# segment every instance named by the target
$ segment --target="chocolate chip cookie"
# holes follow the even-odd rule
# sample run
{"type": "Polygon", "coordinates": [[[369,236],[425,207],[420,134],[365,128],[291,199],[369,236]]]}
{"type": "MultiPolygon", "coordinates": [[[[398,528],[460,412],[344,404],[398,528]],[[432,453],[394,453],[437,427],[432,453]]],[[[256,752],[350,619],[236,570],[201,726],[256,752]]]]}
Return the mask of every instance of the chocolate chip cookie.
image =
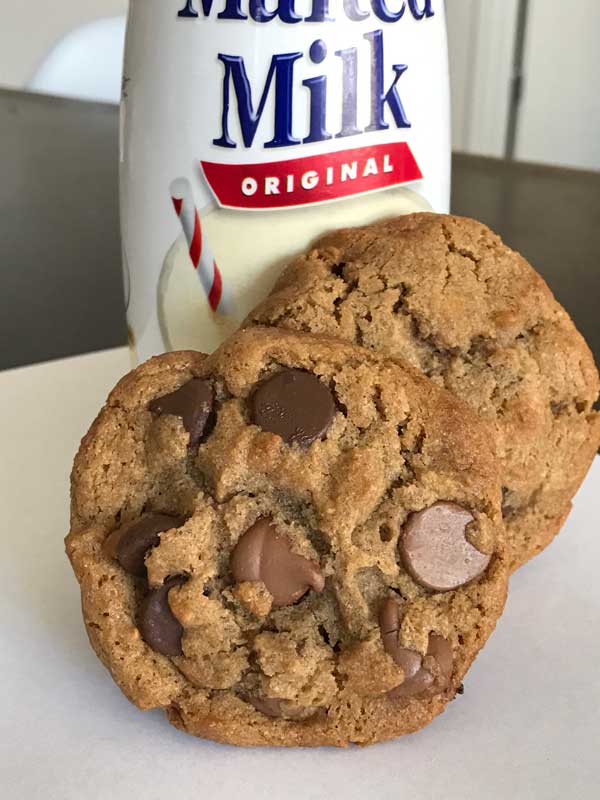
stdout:
{"type": "Polygon", "coordinates": [[[323,237],[309,252],[289,265],[271,294],[249,317],[247,322],[334,336],[407,360],[438,384],[458,395],[489,420],[495,429],[504,490],[503,512],[507,527],[512,571],[549,545],[570,511],[571,502],[600,444],[600,417],[591,409],[598,395],[598,375],[589,348],[562,307],[556,301],[544,281],[522,257],[508,248],[487,227],[470,219],[423,213],[388,220],[362,228],[342,230],[323,237]]]}
{"type": "Polygon", "coordinates": [[[435,717],[456,694],[468,668],[493,629],[504,605],[508,571],[500,506],[501,492],[489,427],[463,403],[406,365],[344,342],[257,327],[237,334],[210,358],[189,352],[165,355],[144,364],[121,381],[83,441],[72,472],[72,527],[66,547],[81,588],[84,620],[93,647],[129,699],[143,709],[163,707],[172,723],[192,734],[233,744],[310,745],[368,744],[420,729],[435,717]]]}

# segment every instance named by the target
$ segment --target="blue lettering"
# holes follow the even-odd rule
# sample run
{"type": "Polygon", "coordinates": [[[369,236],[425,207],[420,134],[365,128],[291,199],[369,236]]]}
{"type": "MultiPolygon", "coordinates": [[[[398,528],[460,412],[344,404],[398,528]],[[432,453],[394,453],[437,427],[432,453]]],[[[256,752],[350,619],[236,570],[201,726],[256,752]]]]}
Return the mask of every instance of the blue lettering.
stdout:
{"type": "Polygon", "coordinates": [[[397,12],[391,12],[386,1],[387,0],[371,0],[373,11],[376,16],[384,22],[393,23],[399,21],[404,15],[406,8],[406,4],[405,0],[402,0],[401,6],[397,12]]]}
{"type": "Polygon", "coordinates": [[[357,98],[358,94],[357,87],[358,66],[357,65],[357,48],[348,48],[348,49],[336,51],[335,55],[342,59],[343,66],[342,89],[342,128],[335,138],[342,138],[356,135],[362,132],[362,129],[358,128],[357,121],[357,98]]]}
{"type": "Polygon", "coordinates": [[[301,22],[303,18],[295,12],[295,0],[279,0],[277,9],[273,11],[267,11],[265,7],[266,0],[250,0],[250,15],[253,20],[260,23],[267,23],[279,16],[282,22],[287,23],[294,23],[301,22]]]}
{"type": "MultiPolygon", "coordinates": [[[[301,21],[310,22],[334,22],[335,18],[330,16],[330,0],[312,0],[310,15],[304,17],[296,11],[296,0],[278,0],[276,10],[267,9],[267,0],[249,0],[249,10],[251,19],[260,23],[269,22],[278,17],[282,22],[293,24],[301,21]]],[[[417,20],[434,16],[431,0],[400,0],[400,6],[397,11],[390,10],[389,0],[370,0],[371,11],[361,8],[361,0],[342,0],[345,16],[352,21],[363,21],[373,13],[382,21],[392,23],[399,21],[404,15],[407,3],[413,17],[417,20]]],[[[214,0],[186,0],[186,5],[177,13],[180,18],[194,19],[200,17],[196,5],[200,2],[205,19],[209,17],[212,11],[214,0]]],[[[235,20],[247,20],[248,16],[243,13],[241,8],[242,0],[225,0],[225,9],[216,15],[218,19],[235,20]]]]}
{"type": "MultiPolygon", "coordinates": [[[[303,143],[309,143],[329,140],[333,138],[326,128],[327,84],[327,77],[324,75],[304,80],[303,84],[310,91],[310,128],[309,135],[303,139],[303,143]]],[[[327,54],[327,47],[325,42],[320,39],[312,43],[309,54],[313,63],[319,64],[323,62],[327,54]]]]}
{"type": "Polygon", "coordinates": [[[194,7],[193,0],[187,0],[186,6],[178,12],[178,17],[183,18],[198,18],[198,13],[194,7]]]}
{"type": "Polygon", "coordinates": [[[329,16],[329,0],[313,0],[311,15],[305,18],[305,22],[331,22],[335,21],[334,18],[329,16]]]}
{"type": "Polygon", "coordinates": [[[271,85],[275,77],[274,138],[264,144],[265,148],[283,147],[301,143],[300,140],[292,136],[293,86],[294,63],[303,55],[299,52],[273,55],[261,98],[257,110],[254,110],[251,86],[242,57],[219,54],[218,58],[224,64],[225,72],[223,85],[222,136],[212,141],[216,146],[236,149],[237,145],[231,138],[229,131],[230,84],[232,83],[236,95],[239,119],[244,145],[248,148],[252,146],[266,103],[271,85]]]}
{"type": "Polygon", "coordinates": [[[432,8],[432,0],[424,0],[423,8],[420,8],[419,4],[419,0],[408,0],[408,3],[411,13],[416,20],[420,20],[425,17],[429,18],[434,16],[434,12],[432,8]]]}
{"type": "MultiPolygon", "coordinates": [[[[241,12],[241,0],[226,0],[225,9],[217,15],[218,19],[246,20],[249,18],[241,12]]],[[[177,13],[180,18],[197,18],[199,15],[194,4],[194,0],[187,0],[186,6],[182,10],[177,13]]],[[[201,0],[204,16],[208,17],[211,13],[214,0],[201,0]]]]}
{"type": "Polygon", "coordinates": [[[361,21],[368,18],[371,12],[360,10],[359,4],[359,0],[344,0],[344,12],[349,19],[353,21],[361,21]]]}
{"type": "Polygon", "coordinates": [[[364,34],[364,38],[371,42],[372,52],[371,106],[371,122],[366,131],[374,131],[388,129],[389,125],[385,122],[385,104],[389,106],[398,128],[410,128],[411,124],[407,117],[396,87],[400,78],[408,68],[406,64],[399,64],[393,65],[395,78],[390,88],[386,91],[384,85],[384,56],[383,33],[381,29],[364,34]]]}

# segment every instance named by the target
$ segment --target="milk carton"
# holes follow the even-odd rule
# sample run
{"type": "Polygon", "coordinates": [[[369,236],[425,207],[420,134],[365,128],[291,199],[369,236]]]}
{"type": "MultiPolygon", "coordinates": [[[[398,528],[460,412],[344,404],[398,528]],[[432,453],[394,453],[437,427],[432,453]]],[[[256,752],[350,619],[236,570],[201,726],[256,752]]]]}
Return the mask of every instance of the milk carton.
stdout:
{"type": "Polygon", "coordinates": [[[449,95],[445,17],[443,0],[153,0],[130,0],[121,117],[121,208],[128,319],[132,345],[138,360],[171,349],[214,350],[268,291],[283,265],[325,232],[417,210],[448,211],[450,179],[449,95]]]}

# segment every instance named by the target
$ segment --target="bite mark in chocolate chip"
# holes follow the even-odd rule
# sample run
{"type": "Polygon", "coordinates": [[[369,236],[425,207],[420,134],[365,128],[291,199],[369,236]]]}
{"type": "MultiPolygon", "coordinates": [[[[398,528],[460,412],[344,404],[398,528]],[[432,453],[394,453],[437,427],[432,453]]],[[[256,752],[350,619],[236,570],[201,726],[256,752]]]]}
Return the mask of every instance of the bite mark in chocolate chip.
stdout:
{"type": "Polygon", "coordinates": [[[316,375],[299,369],[286,369],[277,373],[256,388],[250,400],[252,422],[266,431],[280,436],[285,443],[306,447],[325,435],[333,421],[336,411],[334,398],[329,388],[322,383],[316,375]]]}
{"type": "Polygon", "coordinates": [[[399,551],[404,565],[415,581],[426,588],[439,592],[450,591],[466,584],[479,577],[486,569],[492,557],[481,552],[468,541],[465,534],[467,526],[474,521],[473,514],[454,503],[441,501],[421,511],[411,514],[403,529],[399,542],[399,551]]]}
{"type": "Polygon", "coordinates": [[[149,407],[150,411],[159,415],[171,415],[181,417],[185,429],[190,435],[189,445],[193,448],[197,447],[203,437],[214,408],[214,391],[211,385],[204,380],[195,378],[188,382],[172,393],[156,399],[150,402],[149,407]]]}
{"type": "Polygon", "coordinates": [[[278,718],[283,715],[281,704],[281,700],[275,698],[259,697],[251,697],[247,699],[253,705],[256,710],[269,717],[278,718]]]}
{"type": "Polygon", "coordinates": [[[183,627],[171,611],[168,600],[170,590],[185,583],[187,579],[185,576],[176,576],[166,580],[159,588],[151,590],[144,599],[140,607],[138,618],[138,628],[145,642],[155,651],[166,656],[179,656],[183,654],[182,643],[183,627]]]}
{"type": "Polygon", "coordinates": [[[231,570],[237,583],[249,581],[262,581],[272,596],[274,606],[283,606],[295,603],[311,588],[318,592],[323,591],[325,580],[317,563],[292,552],[290,540],[285,535],[280,533],[269,518],[261,518],[244,533],[233,550],[230,561],[231,570]]]}
{"type": "Polygon", "coordinates": [[[319,709],[316,707],[299,707],[288,701],[282,699],[252,696],[247,699],[254,707],[254,708],[266,716],[274,718],[300,719],[304,719],[315,714],[319,709]]]}
{"type": "Polygon", "coordinates": [[[422,657],[420,653],[400,645],[401,611],[397,602],[389,597],[383,604],[380,611],[379,620],[383,644],[386,651],[403,670],[406,680],[410,679],[419,671],[422,661],[422,657]]]}
{"type": "Polygon", "coordinates": [[[399,639],[402,617],[400,606],[391,598],[387,598],[381,607],[379,621],[384,649],[402,669],[405,675],[404,682],[387,693],[390,698],[407,698],[422,694],[433,696],[442,692],[448,685],[452,674],[453,664],[453,656],[451,646],[445,638],[434,633],[430,634],[427,655],[425,659],[416,651],[401,646],[399,639]]]}
{"type": "Polygon", "coordinates": [[[146,576],[145,558],[149,550],[157,546],[160,541],[160,533],[184,525],[185,518],[156,513],[145,515],[138,520],[113,532],[106,541],[104,547],[106,553],[117,560],[123,569],[130,574],[140,577],[146,576]]]}
{"type": "Polygon", "coordinates": [[[412,697],[418,695],[434,696],[444,691],[450,683],[453,667],[453,658],[452,649],[448,641],[438,634],[432,633],[429,637],[429,644],[426,657],[421,668],[414,676],[389,692],[389,696],[394,699],[412,697]]]}

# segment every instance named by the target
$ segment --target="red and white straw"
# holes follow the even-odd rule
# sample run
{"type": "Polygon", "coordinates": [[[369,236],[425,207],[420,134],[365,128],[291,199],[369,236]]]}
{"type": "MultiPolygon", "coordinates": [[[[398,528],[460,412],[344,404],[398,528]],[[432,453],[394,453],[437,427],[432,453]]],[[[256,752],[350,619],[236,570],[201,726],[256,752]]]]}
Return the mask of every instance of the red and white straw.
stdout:
{"type": "Polygon", "coordinates": [[[173,205],[179,219],[188,244],[191,261],[206,294],[211,309],[215,312],[227,313],[229,311],[221,274],[207,239],[203,234],[201,219],[195,204],[192,187],[188,179],[184,178],[178,178],[172,182],[170,188],[173,205]]]}

